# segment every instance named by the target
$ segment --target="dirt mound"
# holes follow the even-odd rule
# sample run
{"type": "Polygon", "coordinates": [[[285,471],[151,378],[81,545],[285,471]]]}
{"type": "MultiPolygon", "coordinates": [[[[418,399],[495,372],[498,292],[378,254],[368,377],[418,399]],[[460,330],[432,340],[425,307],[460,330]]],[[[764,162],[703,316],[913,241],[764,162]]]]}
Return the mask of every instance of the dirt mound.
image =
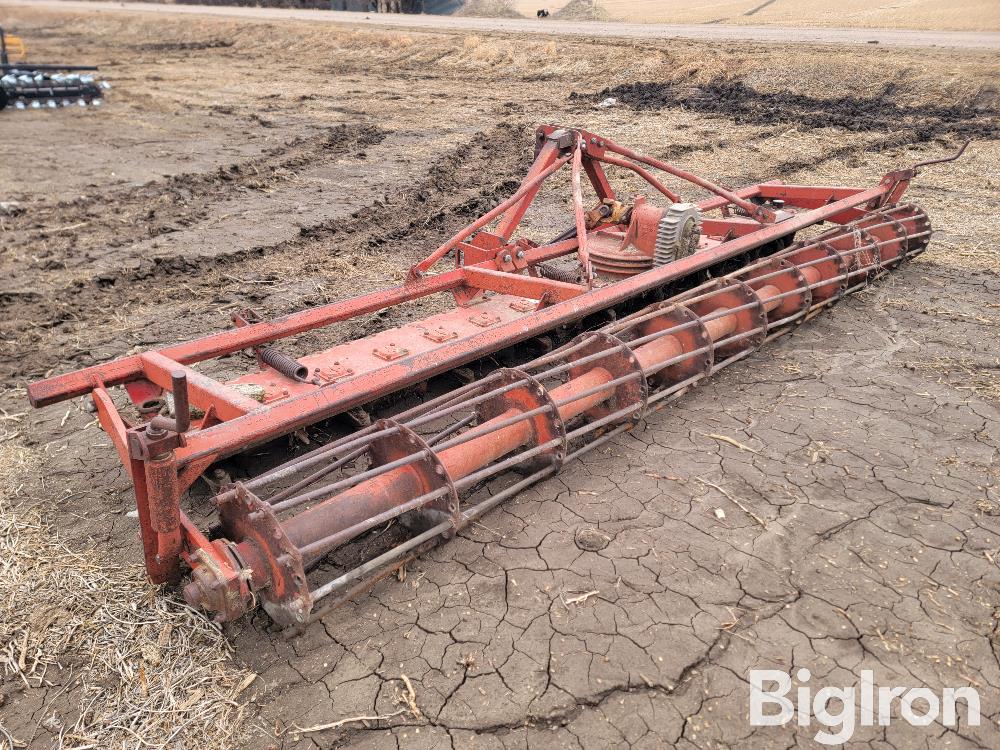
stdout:
{"type": "Polygon", "coordinates": [[[789,124],[806,129],[838,127],[854,132],[896,132],[904,130],[916,141],[924,141],[948,134],[980,139],[994,139],[1000,135],[1000,111],[991,106],[905,106],[897,103],[893,85],[888,85],[876,96],[868,98],[845,96],[827,99],[787,91],[761,92],[740,81],[716,80],[702,86],[690,87],[668,82],[639,82],[614,86],[593,94],[571,93],[570,99],[598,102],[612,98],[638,111],[668,108],[681,108],[707,114],[723,116],[741,124],[762,125],[789,124]]]}
{"type": "Polygon", "coordinates": [[[523,17],[512,6],[510,0],[466,0],[460,8],[454,12],[454,15],[465,16],[490,17],[517,18],[523,17]]]}
{"type": "Polygon", "coordinates": [[[608,20],[609,16],[607,10],[601,7],[596,0],[570,0],[570,2],[552,15],[557,18],[561,19],[582,20],[608,20]]]}

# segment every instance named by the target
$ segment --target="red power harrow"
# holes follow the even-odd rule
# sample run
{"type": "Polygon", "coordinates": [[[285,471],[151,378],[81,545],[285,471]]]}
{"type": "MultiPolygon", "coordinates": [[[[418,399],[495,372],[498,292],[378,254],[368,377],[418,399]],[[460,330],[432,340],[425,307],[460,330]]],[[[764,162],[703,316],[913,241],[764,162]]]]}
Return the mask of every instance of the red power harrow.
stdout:
{"type": "Polygon", "coordinates": [[[405,284],[265,322],[243,313],[234,329],[30,384],[30,402],[38,408],[88,393],[134,484],[148,575],[153,581],[177,583],[190,568],[184,598],[227,622],[261,605],[280,626],[298,627],[357,593],[531,484],[556,473],[563,464],[608,441],[708,376],[747,355],[922,251],[930,240],[930,224],[922,209],[899,200],[922,164],[889,173],[874,188],[812,187],[768,182],[733,191],[579,129],[545,126],[537,130],[536,159],[516,193],[412,267],[405,284]],[[220,522],[211,534],[199,530],[181,509],[181,496],[213,462],[403,390],[424,395],[422,402],[248,479],[221,487],[213,499],[220,522]],[[275,341],[445,291],[454,296],[454,306],[428,318],[294,359],[272,345],[275,341]],[[512,236],[546,179],[568,163],[571,170],[574,225],[546,245],[512,236]],[[318,565],[328,554],[396,518],[404,530],[360,564],[331,573],[318,565]],[[219,382],[191,367],[196,363],[251,348],[257,353],[257,369],[229,383],[219,382]],[[633,171],[666,199],[665,205],[617,196],[606,177],[606,165],[633,171]],[[506,364],[454,390],[430,397],[428,383],[469,363],[494,362],[502,356],[506,364]],[[685,203],[649,170],[677,177],[713,194],[699,203],[685,203]],[[140,412],[155,411],[131,422],[113,402],[110,389],[121,384],[140,412]],[[588,211],[581,184],[584,173],[598,198],[588,211]],[[796,241],[794,235],[824,222],[830,227],[796,241]],[[154,413],[168,393],[173,416],[154,413]],[[431,272],[446,256],[454,256],[454,268],[431,272]]]}

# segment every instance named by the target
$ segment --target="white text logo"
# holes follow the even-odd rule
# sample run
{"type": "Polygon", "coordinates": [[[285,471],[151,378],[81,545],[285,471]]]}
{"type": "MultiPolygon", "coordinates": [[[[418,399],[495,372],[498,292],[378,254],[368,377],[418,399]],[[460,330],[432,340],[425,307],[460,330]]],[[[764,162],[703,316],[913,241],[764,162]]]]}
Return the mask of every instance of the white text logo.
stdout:
{"type": "Polygon", "coordinates": [[[844,687],[822,687],[813,694],[807,683],[812,675],[807,668],[796,671],[796,678],[801,685],[797,688],[795,704],[788,696],[792,689],[792,682],[789,674],[779,670],[750,670],[750,724],[756,726],[784,725],[796,718],[799,726],[809,726],[814,718],[822,726],[833,731],[820,730],[813,736],[817,742],[827,745],[841,744],[850,740],[857,726],[890,725],[893,703],[898,704],[901,718],[913,726],[927,726],[939,719],[944,726],[956,726],[956,702],[965,701],[970,726],[980,726],[980,702],[978,692],[972,687],[945,688],[940,696],[929,688],[884,687],[875,685],[873,671],[862,670],[859,685],[844,687]]]}

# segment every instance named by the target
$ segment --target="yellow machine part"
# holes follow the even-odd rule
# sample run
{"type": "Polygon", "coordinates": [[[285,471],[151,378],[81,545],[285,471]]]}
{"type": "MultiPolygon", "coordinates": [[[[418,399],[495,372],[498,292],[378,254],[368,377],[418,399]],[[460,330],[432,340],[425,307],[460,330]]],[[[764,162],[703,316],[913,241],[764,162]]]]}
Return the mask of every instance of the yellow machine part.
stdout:
{"type": "Polygon", "coordinates": [[[22,39],[16,36],[4,34],[4,42],[7,50],[8,56],[11,61],[23,61],[26,57],[27,53],[27,49],[22,39]]]}

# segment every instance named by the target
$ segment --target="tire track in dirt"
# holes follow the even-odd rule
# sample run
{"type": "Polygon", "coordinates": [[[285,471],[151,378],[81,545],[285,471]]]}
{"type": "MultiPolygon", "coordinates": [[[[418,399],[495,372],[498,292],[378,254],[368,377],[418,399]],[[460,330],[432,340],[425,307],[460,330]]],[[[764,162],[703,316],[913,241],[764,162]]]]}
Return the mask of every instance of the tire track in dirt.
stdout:
{"type": "Polygon", "coordinates": [[[343,222],[329,222],[302,230],[300,239],[286,244],[285,250],[301,244],[337,238],[340,251],[376,251],[391,243],[404,239],[416,244],[438,230],[460,226],[460,222],[477,217],[514,192],[520,183],[519,170],[530,165],[532,153],[523,146],[530,138],[530,125],[501,122],[488,132],[481,132],[432,163],[424,180],[411,188],[385,198],[384,202],[362,209],[343,222]],[[499,181],[491,185],[482,178],[492,173],[499,181]],[[456,196],[442,203],[438,196],[456,196]],[[381,226],[381,231],[368,231],[381,226]],[[441,204],[440,210],[431,208],[441,204]]]}
{"type": "MultiPolygon", "coordinates": [[[[397,268],[429,251],[435,243],[514,192],[531,157],[530,150],[517,147],[528,141],[529,124],[502,122],[486,131],[480,131],[431,163],[423,178],[389,191],[382,198],[342,219],[302,227],[297,238],[218,256],[200,256],[195,260],[179,257],[154,259],[151,266],[109,278],[74,279],[67,285],[21,293],[0,293],[0,339],[11,343],[0,364],[4,376],[17,379],[37,378],[55,367],[71,369],[93,363],[95,351],[107,345],[124,354],[134,342],[148,347],[176,339],[182,329],[208,334],[219,326],[221,304],[260,306],[262,300],[272,301],[276,289],[308,277],[323,276],[328,299],[358,292],[352,266],[363,272],[365,264],[389,253],[395,254],[392,265],[397,268]],[[264,292],[260,286],[242,284],[228,272],[234,268],[275,285],[264,292]],[[116,311],[129,310],[134,335],[108,325],[116,311]],[[188,315],[177,316],[177,289],[187,290],[188,315]],[[496,175],[496,183],[483,185],[483,174],[496,175]]],[[[264,303],[264,314],[279,314],[327,300],[292,290],[280,309],[264,303]]],[[[391,325],[392,314],[359,322],[363,327],[391,325]]]]}
{"type": "MultiPolygon", "coordinates": [[[[95,255],[113,249],[124,248],[140,240],[157,237],[198,225],[208,219],[214,204],[240,191],[267,191],[277,184],[294,178],[303,167],[332,162],[348,153],[380,142],[387,133],[372,124],[350,124],[337,126],[314,135],[296,138],[248,160],[229,164],[207,173],[184,173],[138,187],[117,188],[72,200],[32,206],[9,222],[0,251],[19,246],[37,248],[27,261],[35,279],[34,287],[66,283],[64,271],[93,268],[95,255]]],[[[0,294],[14,290],[0,286],[0,294]]],[[[115,283],[113,275],[103,283],[115,283]]]]}

